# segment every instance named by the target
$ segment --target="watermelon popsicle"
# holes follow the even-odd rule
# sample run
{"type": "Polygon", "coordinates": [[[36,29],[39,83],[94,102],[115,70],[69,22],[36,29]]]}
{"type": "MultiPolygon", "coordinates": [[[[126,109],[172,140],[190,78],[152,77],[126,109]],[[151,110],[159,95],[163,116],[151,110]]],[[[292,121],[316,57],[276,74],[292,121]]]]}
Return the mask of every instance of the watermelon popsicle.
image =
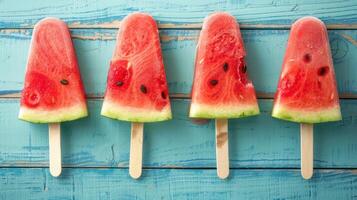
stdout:
{"type": "Polygon", "coordinates": [[[312,178],[313,172],[313,123],[317,123],[341,120],[341,114],[332,58],[329,43],[327,31],[323,22],[314,17],[303,17],[295,22],[292,26],[283,63],[282,70],[275,98],[272,116],[277,118],[291,121],[301,123],[301,168],[302,176],[306,179],[312,178]]]}
{"type": "Polygon", "coordinates": [[[60,135],[60,122],[73,120],[84,117],[88,115],[87,110],[84,91],[81,79],[76,57],[69,30],[64,22],[55,18],[45,18],[36,24],[34,28],[29,55],[26,70],[24,86],[21,97],[19,119],[35,123],[49,123],[49,143],[50,171],[53,176],[59,176],[61,172],[61,158],[60,135]]]}
{"type": "Polygon", "coordinates": [[[157,122],[171,119],[171,111],[165,72],[162,56],[157,24],[154,19],[149,15],[141,13],[133,13],[124,18],[121,23],[117,38],[117,43],[110,65],[107,82],[107,86],[101,113],[102,115],[110,118],[132,122],[129,170],[131,177],[138,178],[141,176],[142,160],[143,122],[157,122]]]}
{"type": "Polygon", "coordinates": [[[246,53],[240,31],[239,25],[233,16],[223,12],[218,12],[207,17],[204,21],[197,48],[194,79],[192,91],[192,101],[190,109],[190,117],[195,118],[205,118],[216,119],[216,147],[217,173],[219,177],[223,179],[229,176],[228,137],[228,118],[237,118],[255,115],[259,114],[259,110],[254,87],[247,74],[247,66],[245,60],[246,53]]]}

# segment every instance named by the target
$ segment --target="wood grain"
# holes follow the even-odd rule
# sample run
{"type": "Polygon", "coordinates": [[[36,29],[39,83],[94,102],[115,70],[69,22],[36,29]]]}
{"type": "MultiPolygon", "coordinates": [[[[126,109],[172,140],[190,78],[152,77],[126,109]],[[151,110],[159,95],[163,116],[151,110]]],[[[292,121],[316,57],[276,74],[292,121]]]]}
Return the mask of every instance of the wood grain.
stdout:
{"type": "Polygon", "coordinates": [[[245,199],[281,199],[298,200],[302,199],[347,200],[356,199],[357,189],[357,178],[355,170],[317,170],[314,178],[309,181],[305,181],[301,178],[299,170],[256,170],[252,169],[242,170],[232,169],[230,178],[224,181],[217,178],[215,170],[175,169],[156,169],[144,170],[141,181],[131,180],[126,169],[64,169],[62,176],[58,178],[54,178],[49,175],[48,169],[2,168],[0,172],[0,183],[2,187],[0,191],[0,199],[26,199],[30,200],[47,199],[65,199],[88,200],[121,199],[127,200],[134,199],[150,200],[155,199],[184,199],[212,200],[245,199]]]}
{"type": "MultiPolygon", "coordinates": [[[[229,125],[229,146],[230,164],[232,168],[300,168],[300,145],[299,124],[275,119],[271,117],[272,100],[260,100],[259,104],[261,112],[259,116],[240,119],[230,120],[229,125]]],[[[172,100],[173,120],[157,123],[145,124],[143,167],[204,168],[215,168],[216,164],[215,155],[215,138],[214,119],[202,125],[193,122],[188,117],[189,100],[172,100]]],[[[62,137],[62,162],[64,167],[128,167],[130,143],[130,123],[111,119],[100,116],[102,100],[88,100],[89,117],[71,122],[61,123],[62,137]]],[[[1,99],[0,104],[0,166],[11,166],[42,167],[48,166],[48,142],[47,125],[27,123],[17,119],[19,104],[18,99],[1,99]]],[[[314,162],[316,168],[356,168],[357,164],[357,133],[357,100],[341,100],[343,118],[341,122],[319,124],[315,125],[315,137],[314,162]]]]}
{"type": "Polygon", "coordinates": [[[150,13],[160,24],[160,28],[200,28],[204,17],[210,13],[217,11],[225,11],[229,12],[238,18],[244,27],[253,28],[287,28],[295,20],[300,17],[308,15],[313,15],[322,19],[333,28],[357,28],[357,4],[356,0],[336,1],[319,0],[311,1],[306,0],[300,1],[272,1],[252,0],[248,1],[214,0],[199,0],[191,1],[188,5],[187,1],[143,0],[145,1],[105,0],[76,0],[69,2],[64,0],[52,1],[40,1],[28,3],[24,0],[15,1],[7,0],[0,1],[0,28],[27,28],[32,27],[39,20],[46,16],[50,16],[62,18],[74,28],[115,28],[119,27],[120,21],[123,17],[132,12],[138,11],[150,13]]]}
{"type": "MultiPolygon", "coordinates": [[[[248,73],[254,84],[259,96],[263,98],[267,97],[271,98],[275,92],[285,50],[285,47],[289,31],[285,30],[244,30],[243,35],[247,51],[248,73]]],[[[109,63],[115,44],[115,40],[116,30],[107,30],[86,29],[72,31],[73,36],[75,37],[74,42],[86,91],[89,97],[102,97],[105,89],[107,73],[109,63]]],[[[199,32],[198,30],[161,30],[163,56],[166,70],[169,89],[171,95],[182,94],[186,95],[190,93],[192,83],[196,42],[199,32]]],[[[31,30],[21,30],[12,31],[0,30],[0,60],[2,61],[0,65],[0,96],[17,97],[23,86],[23,81],[29,44],[31,36],[31,30]]],[[[354,44],[357,39],[357,30],[339,30],[337,31],[329,31],[330,40],[335,66],[338,88],[343,97],[353,98],[357,98],[357,70],[356,66],[357,60],[357,45],[354,44]]]]}
{"type": "Polygon", "coordinates": [[[217,173],[218,177],[222,179],[226,179],[229,175],[229,167],[230,169],[229,160],[229,149],[228,142],[229,144],[228,129],[228,119],[215,119],[215,129],[216,157],[216,161],[217,173]]]}
{"type": "Polygon", "coordinates": [[[313,170],[314,166],[313,159],[313,144],[314,146],[313,137],[313,124],[308,124],[302,123],[300,124],[300,128],[301,158],[301,174],[304,179],[310,179],[313,175],[313,170]]]}
{"type": "Polygon", "coordinates": [[[0,0],[0,199],[157,199],[325,199],[345,199],[352,200],[357,199],[357,133],[357,67],[357,1],[317,0],[271,0],[201,0],[189,1],[145,0],[139,1],[115,0],[62,0],[50,1],[0,0]],[[131,180],[128,173],[130,141],[130,123],[107,119],[99,116],[109,63],[115,44],[115,35],[123,17],[134,11],[150,12],[159,23],[163,54],[171,98],[174,120],[145,125],[145,137],[143,161],[144,171],[140,181],[131,180]],[[230,120],[229,129],[230,163],[232,168],[229,178],[223,181],[216,178],[215,155],[214,122],[209,120],[194,121],[188,118],[189,97],[192,83],[195,48],[203,18],[211,12],[225,10],[234,15],[240,22],[247,52],[248,71],[257,91],[261,115],[249,118],[230,120]],[[339,93],[345,99],[341,101],[343,118],[340,122],[319,124],[314,127],[314,153],[315,175],[310,181],[303,181],[300,174],[299,124],[273,119],[270,115],[273,95],[275,91],[291,23],[298,18],[307,15],[313,15],[320,18],[327,24],[334,61],[339,93]],[[68,23],[71,29],[87,95],[90,114],[88,118],[62,124],[63,175],[56,179],[50,176],[48,168],[48,137],[47,124],[32,124],[18,120],[19,96],[23,83],[27,55],[33,26],[39,20],[47,16],[59,17],[68,23]]]}
{"type": "Polygon", "coordinates": [[[131,123],[131,132],[130,147],[129,168],[129,173],[132,178],[137,179],[141,176],[142,172],[142,164],[143,144],[144,125],[143,123],[135,122],[131,123]]]}
{"type": "Polygon", "coordinates": [[[52,176],[57,177],[61,174],[62,170],[62,165],[61,146],[61,128],[60,123],[53,123],[48,125],[49,127],[49,164],[50,172],[52,176]]]}

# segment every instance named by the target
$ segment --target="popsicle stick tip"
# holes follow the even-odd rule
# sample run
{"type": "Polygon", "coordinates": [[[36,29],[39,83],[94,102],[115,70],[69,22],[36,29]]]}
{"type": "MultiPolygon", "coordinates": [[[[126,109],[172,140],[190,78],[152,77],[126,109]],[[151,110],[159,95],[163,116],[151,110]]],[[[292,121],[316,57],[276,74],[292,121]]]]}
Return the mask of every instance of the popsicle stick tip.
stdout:
{"type": "Polygon", "coordinates": [[[61,175],[62,169],[61,167],[50,167],[50,173],[53,177],[57,177],[61,175]]]}
{"type": "Polygon", "coordinates": [[[141,168],[140,170],[133,170],[131,167],[129,171],[130,176],[134,179],[137,179],[141,177],[142,172],[141,168]]]}
{"type": "Polygon", "coordinates": [[[217,171],[217,176],[221,179],[227,179],[229,175],[229,170],[224,170],[226,171],[217,171]]]}
{"type": "Polygon", "coordinates": [[[301,173],[302,177],[307,180],[312,178],[313,174],[313,170],[302,170],[301,173]]]}

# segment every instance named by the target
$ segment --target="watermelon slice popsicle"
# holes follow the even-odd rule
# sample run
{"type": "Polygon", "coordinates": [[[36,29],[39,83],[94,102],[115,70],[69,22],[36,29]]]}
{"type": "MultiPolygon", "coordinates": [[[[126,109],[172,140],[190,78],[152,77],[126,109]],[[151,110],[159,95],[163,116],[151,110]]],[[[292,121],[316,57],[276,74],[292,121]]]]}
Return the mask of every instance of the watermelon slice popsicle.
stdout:
{"type": "Polygon", "coordinates": [[[246,54],[239,26],[234,17],[224,12],[218,12],[207,17],[204,21],[197,48],[194,79],[192,91],[192,101],[190,109],[190,117],[195,118],[201,118],[216,119],[216,150],[217,172],[218,177],[225,179],[229,174],[228,137],[228,118],[237,118],[255,115],[259,114],[259,110],[254,87],[247,74],[247,67],[245,61],[246,54]]]}
{"type": "Polygon", "coordinates": [[[149,15],[141,13],[133,13],[124,18],[121,23],[117,38],[116,48],[112,57],[109,70],[105,95],[101,113],[102,115],[110,118],[132,122],[130,151],[129,174],[135,179],[141,177],[142,167],[143,124],[145,122],[156,122],[172,119],[165,72],[163,62],[157,25],[154,19],[149,15]]]}
{"type": "Polygon", "coordinates": [[[279,82],[275,98],[272,116],[277,118],[291,121],[301,123],[301,171],[303,178],[310,179],[313,174],[313,123],[317,123],[335,121],[341,120],[341,114],[332,58],[329,43],[327,31],[323,22],[314,17],[303,17],[295,22],[292,26],[288,42],[279,82]]]}
{"type": "Polygon", "coordinates": [[[60,175],[62,170],[61,163],[60,122],[73,120],[84,117],[88,115],[84,92],[79,69],[69,30],[64,22],[55,18],[45,18],[36,24],[34,28],[29,55],[26,70],[24,88],[22,92],[20,106],[19,119],[35,123],[49,123],[49,145],[50,173],[55,177],[60,175]]]}

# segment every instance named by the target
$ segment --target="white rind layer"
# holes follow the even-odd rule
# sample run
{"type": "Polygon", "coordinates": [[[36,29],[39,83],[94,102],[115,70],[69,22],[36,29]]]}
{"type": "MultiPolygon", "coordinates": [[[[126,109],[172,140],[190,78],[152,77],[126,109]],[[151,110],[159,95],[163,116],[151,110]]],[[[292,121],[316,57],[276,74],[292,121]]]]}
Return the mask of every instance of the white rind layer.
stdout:
{"type": "Polygon", "coordinates": [[[281,105],[275,104],[273,110],[272,115],[273,117],[286,120],[301,123],[317,123],[334,121],[338,121],[342,119],[341,115],[340,106],[338,105],[329,108],[325,108],[320,110],[314,111],[305,111],[302,109],[295,109],[291,108],[281,105]]]}
{"type": "Polygon", "coordinates": [[[168,120],[172,118],[171,110],[169,104],[160,111],[153,110],[149,109],[142,109],[124,106],[122,106],[107,100],[103,102],[102,110],[101,111],[101,115],[111,118],[125,121],[136,122],[156,122],[168,120]]]}
{"type": "Polygon", "coordinates": [[[81,118],[88,116],[88,112],[85,104],[79,104],[81,105],[76,105],[66,108],[62,108],[53,110],[37,109],[33,109],[23,106],[20,107],[20,111],[18,117],[19,119],[35,123],[55,123],[60,122],[69,121],[81,118]]]}
{"type": "Polygon", "coordinates": [[[192,118],[206,118],[210,119],[215,118],[237,118],[251,116],[260,114],[259,113],[259,108],[257,104],[256,103],[248,105],[247,104],[237,105],[213,105],[215,106],[202,104],[192,103],[190,108],[190,112],[189,116],[192,118]]]}

